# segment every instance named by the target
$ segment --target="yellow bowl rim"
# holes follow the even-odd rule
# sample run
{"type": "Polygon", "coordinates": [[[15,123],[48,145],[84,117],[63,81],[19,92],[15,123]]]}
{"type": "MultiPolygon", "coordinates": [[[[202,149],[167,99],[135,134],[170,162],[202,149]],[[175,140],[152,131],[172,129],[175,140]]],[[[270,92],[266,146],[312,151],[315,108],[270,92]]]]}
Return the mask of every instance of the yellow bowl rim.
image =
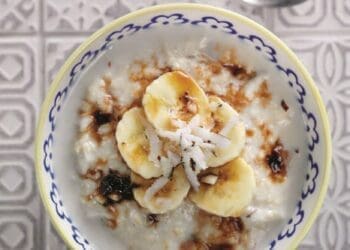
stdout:
{"type": "Polygon", "coordinates": [[[331,155],[332,153],[330,129],[326,109],[319,92],[312,78],[304,66],[297,57],[287,46],[284,42],[271,32],[261,25],[242,15],[228,10],[203,4],[181,3],[158,5],[138,10],[125,15],[111,22],[98,30],[85,40],[69,57],[63,65],[55,77],[50,87],[42,105],[36,130],[35,143],[35,161],[36,177],[39,188],[41,199],[54,227],[69,248],[73,248],[76,244],[72,239],[72,237],[66,233],[67,231],[60,227],[59,220],[56,215],[53,207],[49,205],[44,193],[45,187],[43,180],[44,176],[41,164],[41,146],[39,145],[43,140],[43,130],[49,107],[59,87],[62,80],[70,68],[77,57],[87,48],[103,35],[107,34],[115,28],[127,23],[133,19],[143,15],[161,11],[169,11],[179,9],[189,10],[194,9],[208,11],[227,17],[233,20],[238,20],[259,31],[265,35],[276,46],[287,54],[288,59],[294,62],[296,68],[307,81],[303,82],[309,86],[312,95],[318,105],[319,111],[324,129],[321,138],[325,138],[325,154],[324,158],[325,168],[323,179],[321,183],[321,188],[319,196],[312,213],[308,217],[304,227],[299,232],[289,248],[294,250],[306,235],[310,229],[319,212],[325,197],[327,191],[330,174],[331,164],[331,155]]]}

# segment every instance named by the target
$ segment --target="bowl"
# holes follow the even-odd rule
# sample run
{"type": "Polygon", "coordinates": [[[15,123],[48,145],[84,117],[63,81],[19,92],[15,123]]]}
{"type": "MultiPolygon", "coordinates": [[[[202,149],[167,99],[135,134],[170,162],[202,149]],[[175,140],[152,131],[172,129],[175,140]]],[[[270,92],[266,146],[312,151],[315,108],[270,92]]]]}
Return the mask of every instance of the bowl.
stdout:
{"type": "MultiPolygon", "coordinates": [[[[42,200],[52,223],[69,248],[80,249],[105,248],[108,241],[104,240],[100,227],[86,220],[79,204],[79,186],[75,172],[76,163],[73,148],[79,104],[88,85],[88,79],[102,72],[106,61],[115,60],[121,65],[144,51],[155,49],[162,44],[186,44],[190,41],[197,42],[204,37],[208,41],[216,41],[237,46],[245,46],[247,53],[241,57],[248,61],[251,56],[259,57],[270,69],[269,74],[284,78],[276,88],[281,90],[281,94],[292,100],[295,111],[303,118],[298,121],[302,125],[303,131],[293,137],[306,136],[305,153],[306,159],[293,190],[293,199],[288,203],[290,207],[286,222],[273,233],[269,234],[264,248],[275,249],[294,249],[305,236],[317,216],[326,193],[330,173],[331,151],[330,132],[325,108],[315,84],[307,71],[292,51],[278,38],[262,26],[243,16],[226,10],[198,4],[168,4],[142,9],[117,19],[91,35],[65,62],[53,82],[42,106],[36,134],[36,176],[42,200]]],[[[119,247],[118,242],[113,242],[115,249],[119,247]]]]}

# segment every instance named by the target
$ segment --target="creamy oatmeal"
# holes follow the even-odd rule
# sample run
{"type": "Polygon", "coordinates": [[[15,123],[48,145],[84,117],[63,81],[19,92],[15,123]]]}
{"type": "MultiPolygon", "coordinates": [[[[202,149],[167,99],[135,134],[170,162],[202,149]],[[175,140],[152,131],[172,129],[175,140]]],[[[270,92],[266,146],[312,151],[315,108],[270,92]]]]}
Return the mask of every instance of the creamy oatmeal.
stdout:
{"type": "Polygon", "coordinates": [[[104,77],[90,85],[80,109],[80,125],[75,147],[83,189],[82,201],[87,208],[86,212],[89,217],[99,217],[106,226],[106,230],[112,230],[117,238],[129,249],[175,249],[258,249],[259,240],[273,227],[284,220],[286,216],[284,193],[290,162],[298,154],[298,150],[281,139],[281,132],[288,130],[294,112],[285,99],[273,94],[268,76],[260,74],[240,61],[233,49],[218,49],[217,59],[200,52],[174,54],[163,52],[154,53],[151,57],[135,60],[122,75],[112,75],[108,69],[113,67],[113,63],[109,62],[104,77]]]}

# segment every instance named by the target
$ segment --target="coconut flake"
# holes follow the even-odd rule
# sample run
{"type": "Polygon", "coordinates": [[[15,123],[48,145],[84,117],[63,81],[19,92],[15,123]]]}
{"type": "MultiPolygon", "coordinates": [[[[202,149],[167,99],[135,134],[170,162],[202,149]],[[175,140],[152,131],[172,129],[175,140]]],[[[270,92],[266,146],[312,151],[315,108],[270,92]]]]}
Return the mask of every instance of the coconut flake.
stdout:
{"type": "Polygon", "coordinates": [[[158,130],[158,134],[162,137],[167,138],[172,141],[179,142],[180,142],[180,134],[179,129],[175,132],[163,130],[158,130]]]}
{"type": "Polygon", "coordinates": [[[206,158],[202,150],[198,146],[194,146],[190,152],[192,156],[192,158],[195,162],[197,167],[202,170],[206,169],[208,167],[206,163],[206,158]]]}
{"type": "Polygon", "coordinates": [[[200,182],[205,183],[210,185],[214,185],[217,181],[218,180],[218,176],[214,175],[210,175],[212,174],[204,176],[201,179],[200,177],[200,182]]]}
{"type": "Polygon", "coordinates": [[[90,125],[93,121],[93,117],[90,115],[88,116],[83,116],[80,121],[80,131],[82,132],[86,130],[90,125]]]}
{"type": "Polygon", "coordinates": [[[146,121],[143,121],[143,123],[145,127],[145,134],[148,139],[150,146],[150,151],[148,157],[150,161],[154,163],[157,167],[160,167],[159,159],[158,159],[161,154],[161,150],[162,144],[157,134],[155,129],[146,121]]]}
{"type": "Polygon", "coordinates": [[[198,127],[200,124],[200,117],[197,113],[197,115],[193,116],[191,120],[188,124],[188,127],[192,129],[193,128],[198,127]]]}
{"type": "MultiPolygon", "coordinates": [[[[158,130],[158,135],[169,139],[178,143],[180,147],[183,159],[185,171],[188,179],[195,190],[198,190],[200,184],[197,178],[197,173],[204,169],[208,168],[207,162],[208,154],[208,150],[213,150],[218,147],[222,148],[230,145],[230,140],[225,137],[225,136],[211,132],[209,128],[204,128],[200,126],[200,115],[195,115],[187,124],[182,121],[173,120],[173,124],[179,128],[175,131],[158,130]]],[[[161,158],[161,164],[164,169],[163,170],[164,176],[168,177],[171,173],[173,167],[177,166],[169,160],[170,156],[168,153],[168,158],[161,158]]],[[[181,162],[177,158],[176,162],[181,162]]]]}
{"type": "Polygon", "coordinates": [[[179,128],[182,128],[186,126],[186,123],[184,121],[176,119],[172,119],[171,121],[172,125],[173,125],[179,128]]]}
{"type": "Polygon", "coordinates": [[[211,132],[204,128],[198,127],[193,129],[193,133],[199,137],[201,137],[204,141],[209,142],[216,145],[218,147],[222,148],[226,147],[230,145],[230,140],[224,136],[222,135],[211,132]]]}
{"type": "Polygon", "coordinates": [[[104,135],[106,135],[111,132],[112,128],[111,124],[107,123],[108,124],[104,124],[99,127],[97,133],[103,136],[104,135]]]}
{"type": "Polygon", "coordinates": [[[146,202],[149,202],[154,195],[159,191],[168,183],[169,179],[165,177],[160,177],[146,190],[144,198],[146,202]]]}
{"type": "Polygon", "coordinates": [[[165,157],[161,157],[160,162],[163,172],[163,176],[167,177],[168,179],[170,175],[174,166],[171,161],[167,158],[165,157]]]}
{"type": "Polygon", "coordinates": [[[238,115],[235,115],[230,118],[230,119],[221,130],[219,133],[220,135],[227,136],[228,134],[232,129],[239,121],[238,115]]]}
{"type": "Polygon", "coordinates": [[[178,165],[181,161],[181,160],[180,156],[176,154],[171,151],[167,151],[167,154],[168,158],[172,164],[174,166],[178,165]]]}
{"type": "Polygon", "coordinates": [[[186,175],[191,185],[194,189],[196,191],[198,191],[200,184],[197,178],[196,172],[192,170],[191,165],[190,159],[191,159],[187,153],[183,155],[184,167],[186,175]]]}

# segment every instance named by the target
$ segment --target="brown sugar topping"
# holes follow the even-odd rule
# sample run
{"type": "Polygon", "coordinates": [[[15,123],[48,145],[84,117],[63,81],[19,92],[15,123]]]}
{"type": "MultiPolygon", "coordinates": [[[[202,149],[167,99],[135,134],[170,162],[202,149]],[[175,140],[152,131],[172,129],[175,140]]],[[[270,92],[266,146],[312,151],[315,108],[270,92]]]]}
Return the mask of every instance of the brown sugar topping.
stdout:
{"type": "Polygon", "coordinates": [[[233,65],[238,63],[237,54],[236,56],[236,51],[233,49],[227,49],[223,50],[223,48],[217,48],[218,52],[220,55],[220,56],[219,60],[221,64],[224,64],[233,65]]]}
{"type": "Polygon", "coordinates": [[[210,70],[213,74],[217,74],[221,73],[222,69],[222,65],[219,63],[215,61],[211,61],[207,63],[208,66],[210,70]]]}
{"type": "Polygon", "coordinates": [[[246,135],[247,137],[251,137],[254,136],[254,130],[250,129],[247,129],[246,131],[246,135]]]}
{"type": "Polygon", "coordinates": [[[192,114],[196,113],[198,109],[197,105],[194,100],[189,94],[187,91],[179,98],[182,105],[182,107],[181,112],[185,114],[189,114],[188,113],[192,114]]]}
{"type": "Polygon", "coordinates": [[[117,209],[114,205],[109,205],[107,208],[108,214],[109,212],[110,217],[106,222],[107,226],[111,228],[111,229],[115,229],[117,227],[118,223],[118,219],[119,213],[117,209]]]}
{"type": "Polygon", "coordinates": [[[193,239],[183,242],[180,246],[180,250],[235,250],[235,248],[232,244],[228,243],[212,244],[207,244],[197,239],[193,239]]]}
{"type": "Polygon", "coordinates": [[[135,60],[134,65],[138,66],[138,70],[135,72],[130,72],[129,75],[129,79],[134,82],[139,84],[140,88],[134,93],[134,102],[141,103],[141,100],[143,96],[148,85],[153,81],[163,74],[172,71],[172,70],[169,66],[161,67],[160,68],[157,57],[153,55],[150,64],[158,70],[157,72],[149,72],[146,70],[147,66],[147,63],[141,60],[135,60]]]}
{"type": "Polygon", "coordinates": [[[220,96],[222,99],[230,104],[239,112],[246,108],[251,102],[245,94],[244,90],[242,87],[237,90],[234,89],[233,86],[230,86],[225,96],[220,96]]]}
{"type": "Polygon", "coordinates": [[[216,215],[210,214],[202,210],[199,210],[196,215],[197,226],[196,227],[195,233],[190,241],[183,243],[183,246],[188,248],[180,248],[183,249],[198,249],[190,247],[198,246],[203,247],[201,249],[234,249],[238,245],[242,245],[246,244],[247,235],[247,231],[241,218],[235,217],[221,217],[216,215]],[[209,235],[206,234],[206,229],[208,226],[213,229],[211,234],[209,235]]]}
{"type": "Polygon", "coordinates": [[[220,230],[223,234],[228,236],[237,233],[242,233],[244,230],[244,226],[243,222],[240,218],[230,217],[224,218],[222,218],[219,227],[220,230]]]}
{"type": "MultiPolygon", "coordinates": [[[[260,131],[263,138],[263,141],[267,143],[270,139],[271,135],[272,137],[272,132],[269,128],[267,124],[263,123],[262,123],[258,125],[258,127],[260,131]]],[[[264,143],[262,148],[265,149],[267,145],[265,144],[264,143]]]]}
{"type": "Polygon", "coordinates": [[[259,89],[255,92],[255,97],[259,99],[263,107],[266,107],[269,103],[271,101],[272,95],[268,88],[267,82],[265,81],[260,85],[259,89]]]}
{"type": "Polygon", "coordinates": [[[238,79],[243,81],[247,81],[255,77],[256,76],[256,72],[247,69],[244,65],[240,64],[235,51],[234,49],[227,49],[223,51],[219,49],[220,56],[219,61],[223,67],[227,69],[231,74],[234,77],[238,79]]]}
{"type": "Polygon", "coordinates": [[[212,244],[209,246],[209,250],[235,250],[235,247],[232,245],[228,243],[223,243],[219,244],[212,244]]]}
{"type": "Polygon", "coordinates": [[[243,81],[247,81],[255,77],[256,75],[257,74],[253,71],[248,71],[243,65],[239,64],[223,64],[223,68],[224,66],[227,70],[228,69],[232,76],[238,79],[243,81]]]}
{"type": "Polygon", "coordinates": [[[107,219],[106,223],[109,228],[114,229],[117,227],[117,221],[114,219],[107,219]]]}
{"type": "Polygon", "coordinates": [[[206,244],[197,239],[191,239],[186,241],[181,244],[179,250],[209,250],[209,246],[206,244]]]}

